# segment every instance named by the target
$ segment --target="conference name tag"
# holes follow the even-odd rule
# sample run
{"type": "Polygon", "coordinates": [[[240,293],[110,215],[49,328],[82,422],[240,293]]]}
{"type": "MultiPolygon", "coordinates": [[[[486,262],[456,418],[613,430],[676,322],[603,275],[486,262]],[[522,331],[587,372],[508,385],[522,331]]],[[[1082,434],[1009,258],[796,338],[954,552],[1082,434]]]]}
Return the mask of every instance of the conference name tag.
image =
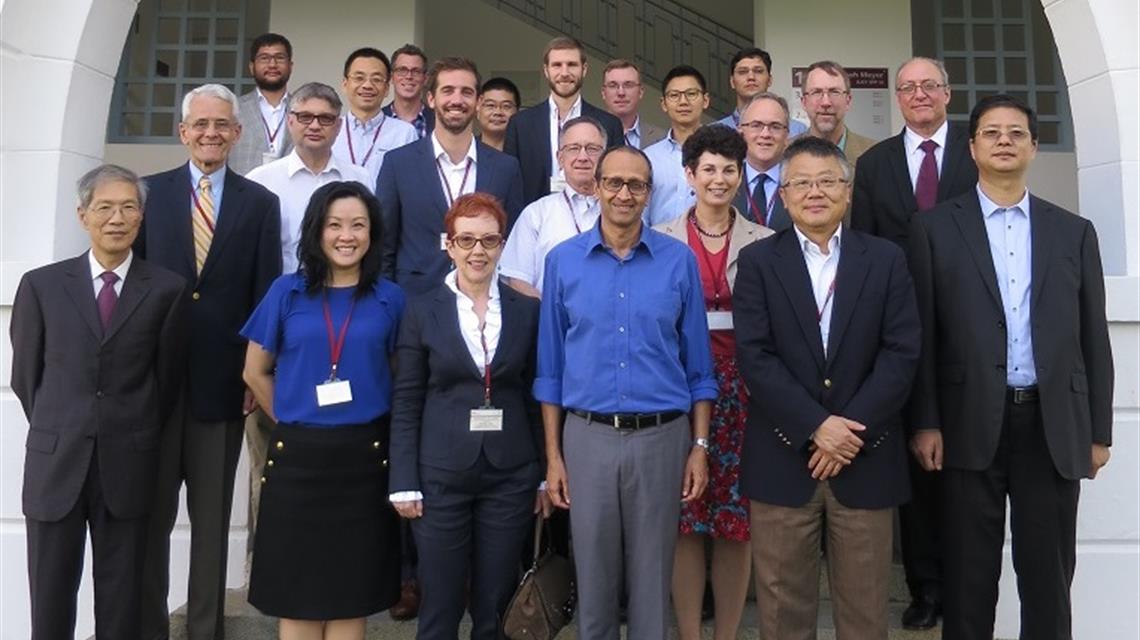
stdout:
{"type": "Polygon", "coordinates": [[[349,380],[330,380],[316,386],[318,406],[323,407],[346,403],[352,401],[352,392],[349,380]]]}
{"type": "Polygon", "coordinates": [[[499,408],[487,407],[470,410],[470,431],[475,432],[495,432],[502,431],[503,425],[503,410],[499,408]]]}
{"type": "Polygon", "coordinates": [[[448,236],[447,232],[442,232],[440,235],[440,249],[443,251],[447,251],[448,247],[448,236]]]}
{"type": "Polygon", "coordinates": [[[709,330],[731,330],[734,328],[732,311],[706,311],[707,321],[709,330]]]}

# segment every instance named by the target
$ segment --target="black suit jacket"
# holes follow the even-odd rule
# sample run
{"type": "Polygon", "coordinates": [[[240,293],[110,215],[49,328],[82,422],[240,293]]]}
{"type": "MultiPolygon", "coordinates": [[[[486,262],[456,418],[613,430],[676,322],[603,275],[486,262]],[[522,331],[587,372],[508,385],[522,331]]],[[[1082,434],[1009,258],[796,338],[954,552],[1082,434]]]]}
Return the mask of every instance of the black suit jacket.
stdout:
{"type": "MultiPolygon", "coordinates": [[[[910,255],[924,331],[922,357],[911,407],[911,422],[915,428],[938,428],[943,432],[945,467],[977,471],[989,467],[998,447],[1005,407],[1007,338],[1003,308],[978,197],[973,190],[913,219],[910,255]]],[[[1091,443],[1111,444],[1114,372],[1105,311],[1104,279],[1096,234],[1092,223],[1044,200],[1031,196],[1031,329],[1042,420],[1049,451],[1059,474],[1070,479],[1086,477],[1091,469],[1091,443]]]]}
{"type": "Polygon", "coordinates": [[[148,512],[153,501],[161,429],[177,398],[184,361],[184,310],[186,283],[179,276],[134,257],[105,334],[100,322],[87,254],[27,272],[21,281],[13,305],[10,331],[13,348],[11,386],[29,420],[23,486],[23,512],[28,518],[55,522],[68,514],[79,499],[93,454],[98,455],[101,486],[108,509],[119,519],[139,518],[148,512]]]}
{"type": "Polygon", "coordinates": [[[739,368],[751,395],[741,462],[741,491],[753,500],[791,507],[802,506],[810,499],[817,485],[808,468],[810,436],[829,415],[843,416],[865,425],[864,445],[854,462],[829,481],[836,498],[847,507],[866,509],[890,508],[909,499],[905,438],[900,414],[909,392],[920,350],[920,326],[912,283],[902,250],[886,241],[850,230],[843,231],[833,302],[828,352],[824,355],[810,278],[794,229],[788,229],[741,249],[733,303],[739,368]]]}
{"type": "MultiPolygon", "coordinates": [[[[504,144],[504,151],[517,158],[522,170],[524,206],[550,193],[550,177],[552,172],[550,138],[550,107],[548,99],[519,112],[509,121],[504,144]]],[[[590,117],[598,121],[605,129],[609,147],[624,145],[624,129],[619,119],[605,111],[588,103],[582,99],[581,115],[590,117]]]]}
{"type": "MultiPolygon", "coordinates": [[[[879,142],[859,157],[856,166],[850,219],[852,228],[894,241],[905,249],[912,215],[917,211],[917,205],[909,174],[903,139],[904,130],[897,135],[879,142]]],[[[939,182],[937,201],[941,202],[973,189],[978,180],[977,168],[970,153],[968,134],[963,128],[949,123],[939,182]]]]}
{"type": "MultiPolygon", "coordinates": [[[[778,190],[774,196],[775,200],[772,205],[772,210],[766,226],[774,231],[780,231],[792,227],[792,222],[778,190]]],[[[748,185],[746,180],[743,180],[732,203],[742,215],[750,221],[759,224],[750,205],[747,189],[748,185]]],[[[764,207],[764,202],[756,202],[756,207],[764,207]]]]}
{"type": "Polygon", "coordinates": [[[175,169],[146,177],[149,193],[142,227],[134,247],[137,255],[183,276],[193,286],[188,317],[189,352],[187,377],[188,409],[195,419],[203,421],[235,420],[242,417],[242,403],[245,386],[242,380],[246,342],[238,333],[275,278],[281,273],[280,234],[280,211],[278,197],[263,187],[227,169],[221,206],[212,243],[200,276],[196,274],[192,228],[189,165],[183,165],[175,169]]]}
{"type": "Polygon", "coordinates": [[[391,466],[390,491],[420,491],[420,464],[455,471],[471,468],[481,451],[495,468],[508,469],[540,458],[543,439],[540,412],[531,392],[535,370],[539,302],[499,282],[503,326],[492,364],[492,404],[505,412],[502,432],[470,432],[469,411],[484,404],[484,374],[471,358],[460,331],[455,293],[444,284],[409,301],[399,332],[391,430],[391,466]]]}
{"type": "MultiPolygon", "coordinates": [[[[440,248],[440,234],[445,231],[443,220],[449,206],[435,161],[431,136],[424,138],[389,152],[378,176],[376,194],[380,201],[384,231],[383,271],[386,277],[395,281],[411,296],[432,290],[441,284],[449,268],[451,258],[440,248]]],[[[498,197],[508,215],[508,232],[523,208],[521,175],[516,159],[477,141],[475,190],[498,197]]]]}

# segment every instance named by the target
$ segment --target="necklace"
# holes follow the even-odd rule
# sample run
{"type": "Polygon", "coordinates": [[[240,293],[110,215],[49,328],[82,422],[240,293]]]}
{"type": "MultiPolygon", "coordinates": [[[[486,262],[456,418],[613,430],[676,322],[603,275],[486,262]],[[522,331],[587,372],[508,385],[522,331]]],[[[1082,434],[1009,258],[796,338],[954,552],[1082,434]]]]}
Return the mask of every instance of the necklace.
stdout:
{"type": "Polygon", "coordinates": [[[694,210],[688,217],[689,222],[695,227],[699,234],[708,238],[722,238],[728,235],[732,229],[734,220],[734,218],[730,212],[729,224],[724,230],[718,233],[712,233],[705,230],[699,224],[694,210]]]}

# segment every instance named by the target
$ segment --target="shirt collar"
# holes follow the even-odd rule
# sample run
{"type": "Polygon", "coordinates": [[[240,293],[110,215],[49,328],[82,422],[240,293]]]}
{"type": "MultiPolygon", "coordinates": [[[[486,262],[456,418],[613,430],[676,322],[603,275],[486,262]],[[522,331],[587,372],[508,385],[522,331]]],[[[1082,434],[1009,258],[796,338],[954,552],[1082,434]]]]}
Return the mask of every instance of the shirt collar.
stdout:
{"type": "MultiPolygon", "coordinates": [[[[349,120],[350,125],[354,128],[360,127],[366,132],[370,132],[380,125],[387,116],[382,109],[374,116],[366,121],[361,121],[349,110],[346,114],[349,120]]],[[[345,133],[348,134],[347,130],[345,133]]]]}
{"type": "Polygon", "coordinates": [[[627,134],[633,132],[640,137],[640,119],[639,115],[635,116],[635,120],[633,124],[628,131],[624,132],[627,134]]]}
{"type": "MultiPolygon", "coordinates": [[[[458,299],[468,305],[473,306],[473,301],[464,293],[459,289],[457,281],[457,269],[452,269],[445,277],[445,283],[452,292],[455,293],[458,299]]],[[[489,289],[490,300],[497,303],[500,298],[500,294],[499,287],[497,282],[493,282],[489,289]]]]}
{"type": "MultiPolygon", "coordinates": [[[[92,280],[99,280],[101,275],[107,271],[98,261],[89,249],[87,253],[92,280]]],[[[111,271],[118,276],[119,280],[124,283],[133,259],[133,251],[128,251],[127,257],[119,266],[111,271]]]]}
{"type": "MultiPolygon", "coordinates": [[[[310,172],[297,153],[295,148],[285,157],[287,174],[291,178],[301,171],[310,172]]],[[[329,158],[325,166],[320,172],[321,176],[326,173],[335,172],[339,175],[343,175],[334,155],[330,153],[329,158]]]]}
{"type": "MultiPolygon", "coordinates": [[[[582,99],[580,91],[567,115],[567,119],[568,119],[576,114],[580,115],[581,113],[582,99]]],[[[558,108],[555,102],[552,93],[548,98],[548,103],[552,118],[556,120],[558,119],[558,108]]]]}
{"type": "MultiPolygon", "coordinates": [[[[439,141],[435,132],[433,132],[430,137],[433,150],[433,156],[438,160],[442,160],[451,163],[450,159],[446,152],[439,141]]],[[[477,164],[477,140],[473,137],[465,155],[466,161],[470,161],[473,164],[477,164]]]]}
{"type": "MultiPolygon", "coordinates": [[[[914,154],[918,149],[920,145],[925,139],[908,126],[904,128],[904,144],[908,155],[914,154]]],[[[948,120],[942,123],[942,124],[929,139],[937,143],[939,149],[945,149],[948,132],[948,120]]]]}
{"type": "MultiPolygon", "coordinates": [[[[656,247],[656,243],[660,241],[661,234],[653,230],[647,225],[643,221],[638,242],[631,253],[635,252],[640,248],[644,248],[651,256],[655,253],[656,247]]],[[[587,255],[597,250],[610,250],[604,241],[601,230],[602,219],[600,215],[591,230],[585,232],[588,237],[586,249],[587,255]]]]}
{"type": "Polygon", "coordinates": [[[577,191],[569,182],[567,182],[564,189],[572,201],[575,198],[582,198],[588,201],[592,200],[597,201],[597,192],[593,195],[587,195],[577,191]]]}
{"type": "MultiPolygon", "coordinates": [[[[812,251],[817,254],[821,254],[817,245],[811,240],[795,225],[792,225],[799,242],[801,250],[805,253],[812,251]]],[[[829,255],[834,253],[841,248],[841,238],[843,226],[844,225],[840,224],[828,242],[829,250],[829,255]]]]}
{"type": "Polygon", "coordinates": [[[226,168],[224,163],[220,168],[209,174],[204,174],[192,161],[188,163],[191,175],[192,188],[197,188],[203,175],[207,176],[210,180],[212,190],[224,184],[226,168]]]}
{"type": "Polygon", "coordinates": [[[767,170],[762,172],[754,168],[745,160],[745,169],[748,186],[755,188],[754,182],[760,174],[764,174],[769,175],[773,180],[776,186],[779,186],[781,173],[781,163],[778,162],[767,170]]]}
{"type": "Polygon", "coordinates": [[[275,111],[286,106],[288,103],[290,97],[287,90],[277,106],[270,105],[265,97],[260,90],[260,88],[254,87],[259,105],[264,105],[275,111]]]}
{"type": "Polygon", "coordinates": [[[979,199],[979,203],[983,214],[983,219],[988,218],[996,212],[1008,210],[1018,211],[1023,215],[1028,216],[1029,208],[1029,194],[1027,188],[1021,198],[1015,205],[1008,207],[1003,207],[993,202],[984,192],[979,183],[976,188],[979,199]]]}

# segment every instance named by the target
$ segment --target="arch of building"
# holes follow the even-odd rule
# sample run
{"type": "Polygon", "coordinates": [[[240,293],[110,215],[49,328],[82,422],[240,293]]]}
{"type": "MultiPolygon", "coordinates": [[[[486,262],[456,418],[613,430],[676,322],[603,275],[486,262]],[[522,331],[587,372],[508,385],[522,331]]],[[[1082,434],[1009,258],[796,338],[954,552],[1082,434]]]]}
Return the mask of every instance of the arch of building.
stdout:
{"type": "MultiPolygon", "coordinates": [[[[1106,271],[1110,318],[1117,359],[1116,441],[1114,463],[1099,481],[1086,487],[1081,510],[1078,571],[1074,591],[1076,637],[1124,638],[1135,632],[1138,589],[1135,578],[1140,570],[1140,525],[1137,521],[1136,452],[1140,427],[1136,353],[1140,338],[1140,129],[1135,109],[1140,83],[1137,25],[1140,11],[1135,0],[1042,0],[1065,72],[1075,130],[1080,212],[1097,224],[1106,271]]],[[[75,218],[74,185],[79,176],[102,160],[110,100],[124,40],[137,8],[137,0],[0,0],[0,234],[0,327],[6,335],[10,307],[19,278],[27,269],[79,253],[87,244],[75,218]]],[[[7,385],[10,359],[5,357],[0,375],[0,413],[4,427],[0,432],[0,567],[0,591],[7,595],[0,603],[0,617],[19,638],[28,636],[22,517],[19,502],[25,421],[7,385]]],[[[1015,590],[1007,569],[998,616],[998,636],[1016,636],[1017,615],[1015,590]]],[[[3,355],[11,353],[4,339],[3,355]]]]}

